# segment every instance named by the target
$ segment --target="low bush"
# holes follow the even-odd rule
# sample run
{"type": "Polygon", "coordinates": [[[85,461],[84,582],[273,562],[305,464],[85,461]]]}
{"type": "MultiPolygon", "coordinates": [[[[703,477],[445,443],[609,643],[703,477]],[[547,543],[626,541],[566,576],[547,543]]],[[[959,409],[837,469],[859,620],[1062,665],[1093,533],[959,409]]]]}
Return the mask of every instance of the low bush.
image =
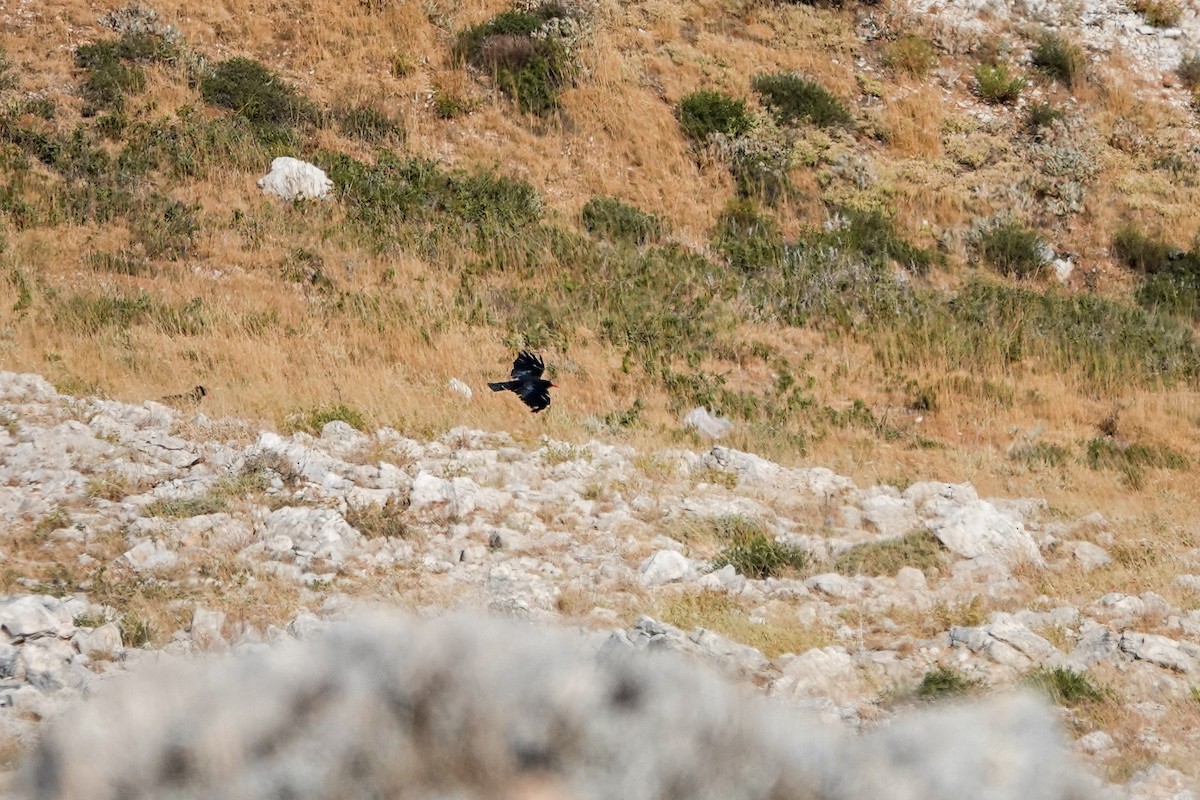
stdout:
{"type": "Polygon", "coordinates": [[[981,64],[975,68],[974,73],[976,83],[974,89],[977,96],[988,103],[1009,105],[1016,102],[1026,85],[1025,78],[1011,74],[1008,67],[1002,64],[981,64]]]}
{"type": "Polygon", "coordinates": [[[705,142],[711,134],[720,133],[733,137],[737,137],[749,131],[753,124],[745,106],[745,102],[714,90],[700,90],[683,96],[675,113],[685,135],[692,140],[699,143],[705,142]]]}
{"type": "Polygon", "coordinates": [[[780,124],[791,125],[799,121],[805,121],[820,127],[830,127],[848,124],[853,120],[848,110],[836,97],[817,82],[792,73],[774,73],[755,76],[750,83],[752,87],[780,124]]]}
{"type": "Polygon", "coordinates": [[[603,197],[594,197],[585,204],[581,211],[581,219],[584,227],[591,233],[611,241],[622,242],[638,245],[643,245],[658,239],[663,235],[663,222],[655,216],[642,211],[615,198],[603,197]]]}
{"type": "Polygon", "coordinates": [[[1054,704],[1064,706],[1077,706],[1089,703],[1101,703],[1110,699],[1111,694],[1095,685],[1086,675],[1065,667],[1046,668],[1042,666],[1026,677],[1025,683],[1045,692],[1054,704]]]}
{"type": "Polygon", "coordinates": [[[924,676],[916,691],[917,696],[924,700],[938,700],[960,696],[981,687],[981,680],[969,678],[959,670],[952,667],[939,667],[927,672],[924,676]]]}
{"type": "Polygon", "coordinates": [[[1186,88],[1193,91],[1200,86],[1200,54],[1193,53],[1183,57],[1176,69],[1176,73],[1186,88]]]}
{"type": "Polygon", "coordinates": [[[1157,238],[1146,234],[1132,224],[1121,227],[1114,235],[1112,242],[1112,254],[1127,267],[1147,275],[1168,272],[1184,254],[1178,249],[1157,238]]]}
{"type": "Polygon", "coordinates": [[[760,580],[786,573],[803,570],[810,560],[807,552],[801,548],[775,540],[768,535],[762,525],[755,520],[743,517],[722,517],[713,521],[717,538],[728,543],[713,562],[713,568],[718,569],[731,564],[741,575],[760,580]]]}
{"type": "Polygon", "coordinates": [[[318,116],[316,107],[296,90],[258,61],[242,57],[236,57],[220,63],[201,81],[200,92],[207,103],[232,111],[252,125],[260,139],[273,141],[287,138],[293,126],[315,122],[318,116]]]}
{"type": "Polygon", "coordinates": [[[1005,221],[981,231],[973,245],[980,256],[999,273],[1020,278],[1039,277],[1044,271],[1047,261],[1044,244],[1041,235],[1035,230],[1027,228],[1014,221],[1005,221]]]}
{"type": "Polygon", "coordinates": [[[404,127],[372,104],[362,103],[340,110],[337,115],[342,133],[365,142],[376,143],[387,141],[400,142],[404,137],[404,127]]]}
{"type": "Polygon", "coordinates": [[[1180,21],[1182,14],[1182,7],[1174,0],[1130,0],[1129,5],[1132,10],[1143,15],[1149,25],[1159,28],[1166,28],[1175,27],[1180,21]]]}
{"type": "Polygon", "coordinates": [[[454,57],[492,75],[498,87],[515,102],[523,112],[545,115],[557,109],[561,90],[571,82],[576,71],[572,55],[564,44],[552,37],[535,35],[552,20],[568,19],[566,10],[556,3],[546,3],[530,11],[516,10],[502,13],[481,24],[460,33],[454,49],[454,57]]]}
{"type": "Polygon", "coordinates": [[[1043,101],[1031,105],[1028,109],[1026,119],[1026,129],[1035,139],[1039,139],[1044,131],[1048,130],[1057,123],[1065,121],[1066,117],[1065,112],[1048,102],[1043,101]]]}
{"type": "Polygon", "coordinates": [[[1082,77],[1087,61],[1086,56],[1081,47],[1068,41],[1056,33],[1048,31],[1041,34],[1032,53],[1032,63],[1038,70],[1069,87],[1082,77]]]}

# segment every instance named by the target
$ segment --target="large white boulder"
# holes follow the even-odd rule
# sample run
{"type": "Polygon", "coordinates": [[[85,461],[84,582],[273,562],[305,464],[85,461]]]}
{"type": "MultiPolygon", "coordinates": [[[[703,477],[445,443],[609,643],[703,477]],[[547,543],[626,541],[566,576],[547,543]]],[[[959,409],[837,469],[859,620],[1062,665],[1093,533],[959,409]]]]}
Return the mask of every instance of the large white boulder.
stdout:
{"type": "Polygon", "coordinates": [[[272,161],[270,172],[256,183],[264,193],[277,195],[285,200],[292,201],[299,199],[323,199],[327,197],[333,186],[332,180],[328,178],[325,172],[313,164],[287,156],[280,156],[272,161]]]}

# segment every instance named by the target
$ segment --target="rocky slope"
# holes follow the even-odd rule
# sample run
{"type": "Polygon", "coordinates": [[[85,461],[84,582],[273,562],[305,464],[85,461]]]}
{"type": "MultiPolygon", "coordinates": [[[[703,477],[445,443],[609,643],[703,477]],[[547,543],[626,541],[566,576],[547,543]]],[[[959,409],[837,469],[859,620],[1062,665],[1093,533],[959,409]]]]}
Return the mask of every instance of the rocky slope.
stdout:
{"type": "MultiPolygon", "coordinates": [[[[981,499],[970,485],[924,482],[905,487],[860,487],[824,468],[788,468],[727,448],[645,454],[623,444],[544,442],[522,447],[505,434],[458,429],[427,443],[385,429],[368,434],[331,421],[319,436],[285,436],[148,402],[138,405],[60,395],[40,376],[0,373],[0,513],[6,598],[0,603],[0,723],[12,757],[44,724],[117,673],[140,670],[165,655],[262,648],[292,638],[307,638],[365,606],[398,606],[431,618],[453,609],[485,610],[590,630],[586,646],[609,657],[641,649],[677,651],[711,665],[780,704],[806,709],[830,724],[865,731],[887,726],[934,673],[976,682],[977,692],[1014,686],[1034,675],[1082,676],[1092,698],[1059,691],[1057,713],[1081,759],[1128,797],[1190,798],[1200,734],[1194,688],[1200,669],[1200,611],[1150,592],[1123,595],[1104,586],[1109,524],[1097,514],[1080,520],[1053,519],[1038,500],[981,499]],[[712,563],[723,553],[719,530],[737,521],[807,555],[801,567],[763,578],[712,563]],[[885,574],[861,574],[840,556],[927,531],[940,543],[936,562],[889,566],[885,574]],[[1070,578],[1070,597],[1051,593],[1070,578]]],[[[1182,597],[1200,590],[1200,553],[1191,552],[1174,579],[1182,597]]]]}

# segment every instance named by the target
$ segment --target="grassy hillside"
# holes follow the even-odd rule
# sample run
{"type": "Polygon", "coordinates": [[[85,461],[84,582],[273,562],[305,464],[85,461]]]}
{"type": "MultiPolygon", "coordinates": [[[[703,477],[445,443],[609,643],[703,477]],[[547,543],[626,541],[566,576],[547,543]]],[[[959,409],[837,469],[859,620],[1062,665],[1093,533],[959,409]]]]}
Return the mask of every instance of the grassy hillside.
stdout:
{"type": "Polygon", "coordinates": [[[1200,253],[1192,250],[1199,195],[1189,61],[1175,75],[1139,74],[1117,56],[1093,63],[1070,37],[1031,27],[957,39],[948,19],[907,13],[901,5],[675,2],[530,4],[318,0],[273,4],[234,0],[213,7],[163,0],[149,16],[109,3],[73,1],[8,15],[0,126],[3,366],[45,374],[61,388],[138,401],[206,385],[205,412],[255,417],[286,430],[336,416],[422,435],[461,424],[512,430],[518,437],[623,437],[635,442],[700,444],[678,430],[678,413],[705,403],[739,424],[730,443],[786,460],[825,464],[863,480],[972,479],[985,491],[1048,496],[1064,509],[1128,515],[1133,536],[1165,518],[1170,529],[1197,493],[1186,468],[1200,455],[1197,398],[1200,253]],[[543,352],[561,387],[548,414],[531,417],[508,396],[464,400],[444,389],[452,376],[482,388],[523,345],[543,352]],[[255,183],[278,154],[316,162],[336,181],[333,200],[289,205],[261,194],[255,183]],[[1056,280],[1052,256],[1072,261],[1071,275],[1056,280]]]}

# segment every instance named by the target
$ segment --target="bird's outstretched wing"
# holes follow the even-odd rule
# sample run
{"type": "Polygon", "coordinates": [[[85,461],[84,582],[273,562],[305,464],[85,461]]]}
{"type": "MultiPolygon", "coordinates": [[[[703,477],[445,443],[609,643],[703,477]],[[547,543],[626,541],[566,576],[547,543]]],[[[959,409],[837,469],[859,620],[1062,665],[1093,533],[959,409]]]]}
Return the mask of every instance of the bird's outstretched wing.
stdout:
{"type": "Polygon", "coordinates": [[[536,380],[542,377],[544,369],[544,364],[541,358],[528,351],[521,351],[514,362],[511,374],[512,379],[524,382],[536,380]]]}
{"type": "Polygon", "coordinates": [[[521,400],[535,413],[539,412],[549,406],[551,402],[548,382],[542,381],[534,381],[522,385],[518,391],[521,400]]]}

